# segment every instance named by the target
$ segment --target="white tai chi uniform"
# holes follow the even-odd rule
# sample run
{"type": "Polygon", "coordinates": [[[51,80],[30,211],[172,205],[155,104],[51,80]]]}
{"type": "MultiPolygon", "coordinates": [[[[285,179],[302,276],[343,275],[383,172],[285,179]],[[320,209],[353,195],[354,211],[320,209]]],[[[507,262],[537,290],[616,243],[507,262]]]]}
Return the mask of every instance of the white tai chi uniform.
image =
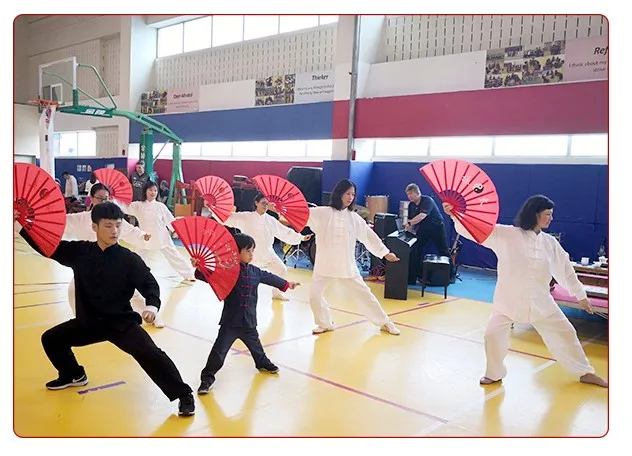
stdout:
{"type": "Polygon", "coordinates": [[[381,326],[391,322],[381,305],[364,281],[359,271],[355,257],[356,240],[364,244],[369,251],[378,258],[382,258],[390,252],[377,235],[357,213],[347,210],[337,210],[331,207],[310,208],[310,216],[307,224],[315,234],[316,250],[315,264],[310,292],[310,305],[318,327],[324,329],[333,329],[334,325],[327,302],[324,297],[325,291],[333,281],[338,280],[344,283],[346,289],[360,306],[363,313],[374,325],[381,326]]]}
{"type": "MultiPolygon", "coordinates": [[[[67,214],[66,219],[66,225],[64,231],[64,237],[70,237],[80,241],[86,241],[97,242],[96,234],[92,228],[91,212],[87,211],[71,214],[67,214]]],[[[121,230],[119,238],[128,243],[135,245],[142,245],[146,233],[128,223],[128,222],[122,219],[121,230]]],[[[68,297],[70,306],[74,316],[75,312],[75,287],[74,276],[69,285],[68,292],[68,297]]]]}
{"type": "MultiPolygon", "coordinates": [[[[265,213],[261,215],[255,211],[251,212],[240,212],[232,213],[223,225],[235,228],[252,237],[256,244],[254,252],[252,264],[260,268],[265,269],[272,273],[285,279],[287,278],[287,268],[275,252],[273,248],[274,239],[277,238],[291,245],[297,245],[304,240],[304,236],[294,230],[283,225],[277,220],[269,214],[265,213]]],[[[279,290],[273,287],[272,294],[273,298],[283,298],[283,293],[279,290]]]]}
{"type": "MultiPolygon", "coordinates": [[[[518,227],[498,224],[482,245],[494,251],[498,259],[498,278],[493,300],[493,310],[484,335],[487,366],[485,377],[495,381],[505,378],[506,372],[504,361],[509,348],[510,327],[513,322],[532,324],[556,360],[568,371],[579,376],[594,372],[578,339],[575,329],[563,313],[551,295],[549,285],[552,277],[579,300],[586,299],[587,295],[570,262],[568,254],[554,237],[544,232],[537,234],[531,230],[524,230],[518,227]]],[[[456,231],[467,239],[474,240],[464,227],[453,217],[456,231]]]]}
{"type": "Polygon", "coordinates": [[[169,233],[175,231],[171,224],[176,219],[168,209],[166,205],[160,202],[155,200],[151,201],[136,201],[131,203],[128,208],[128,213],[136,218],[141,228],[151,234],[151,239],[147,242],[141,245],[137,245],[137,253],[148,265],[148,257],[151,251],[160,250],[169,263],[176,271],[180,275],[187,280],[195,280],[194,274],[195,270],[188,259],[183,256],[177,249],[170,236],[169,233]]]}

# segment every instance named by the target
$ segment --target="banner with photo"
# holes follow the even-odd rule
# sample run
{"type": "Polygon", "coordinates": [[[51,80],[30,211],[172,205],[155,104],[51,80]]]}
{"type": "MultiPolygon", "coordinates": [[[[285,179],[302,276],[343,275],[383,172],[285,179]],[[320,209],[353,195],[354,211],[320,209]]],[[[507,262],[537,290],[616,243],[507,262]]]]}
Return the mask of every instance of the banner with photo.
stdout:
{"type": "Polygon", "coordinates": [[[141,93],[141,113],[149,115],[154,114],[173,113],[194,112],[199,110],[199,87],[194,88],[176,89],[172,89],[161,91],[157,90],[141,93]]]}
{"type": "Polygon", "coordinates": [[[563,82],[565,70],[565,52],[566,44],[564,40],[548,42],[537,46],[515,46],[487,51],[485,81],[484,88],[510,87],[526,85],[556,83],[563,82]]]}
{"type": "Polygon", "coordinates": [[[266,78],[255,81],[255,106],[263,106],[287,104],[310,103],[326,101],[332,101],[334,93],[334,73],[330,71],[323,72],[303,73],[297,74],[293,73],[276,76],[270,76],[266,78]]]}

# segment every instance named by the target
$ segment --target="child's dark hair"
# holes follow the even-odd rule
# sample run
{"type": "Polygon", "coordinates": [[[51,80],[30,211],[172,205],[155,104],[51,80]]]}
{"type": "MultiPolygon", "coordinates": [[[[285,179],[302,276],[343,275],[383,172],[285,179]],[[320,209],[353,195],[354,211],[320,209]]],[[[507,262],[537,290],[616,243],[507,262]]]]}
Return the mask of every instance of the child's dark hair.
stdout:
{"type": "Polygon", "coordinates": [[[245,249],[255,248],[256,244],[253,238],[246,234],[242,233],[238,233],[234,235],[237,246],[239,252],[245,249]]]}
{"type": "Polygon", "coordinates": [[[142,189],[141,201],[146,201],[147,199],[147,192],[150,188],[154,187],[158,188],[158,185],[154,182],[152,180],[148,180],[144,185],[142,189]]]}
{"type": "Polygon", "coordinates": [[[111,192],[108,186],[102,183],[96,183],[91,187],[90,192],[90,196],[93,197],[95,196],[96,192],[101,191],[99,190],[104,190],[108,192],[108,195],[111,195],[111,192]]]}
{"type": "Polygon", "coordinates": [[[98,225],[101,220],[114,220],[116,221],[124,219],[124,214],[121,208],[117,204],[107,201],[109,202],[104,202],[95,206],[94,207],[91,212],[91,218],[92,222],[98,225]]]}

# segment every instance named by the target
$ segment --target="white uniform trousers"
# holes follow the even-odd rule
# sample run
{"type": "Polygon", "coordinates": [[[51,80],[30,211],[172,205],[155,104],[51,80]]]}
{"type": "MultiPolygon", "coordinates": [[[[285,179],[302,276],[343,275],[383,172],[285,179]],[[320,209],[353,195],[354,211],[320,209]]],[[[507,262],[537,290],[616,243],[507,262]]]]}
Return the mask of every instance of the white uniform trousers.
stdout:
{"type": "Polygon", "coordinates": [[[349,278],[335,278],[327,277],[314,273],[311,284],[309,302],[315,318],[315,322],[319,327],[328,329],[334,327],[334,323],[331,316],[328,304],[324,297],[325,292],[329,285],[335,281],[343,284],[345,289],[360,306],[362,313],[374,324],[380,327],[391,321],[382,308],[379,302],[370,289],[359,274],[355,277],[349,278]]]}
{"type": "MultiPolygon", "coordinates": [[[[191,280],[195,279],[195,270],[191,264],[189,259],[182,255],[172,243],[166,246],[161,248],[160,251],[164,256],[175,271],[186,280],[191,280]]],[[[142,249],[139,248],[136,252],[149,267],[149,256],[152,250],[142,249]]]]}
{"type": "MultiPolygon", "coordinates": [[[[590,364],[578,339],[575,329],[559,308],[554,313],[544,319],[531,323],[534,327],[555,359],[568,371],[578,376],[595,372],[590,364]]],[[[485,377],[495,381],[504,378],[507,372],[504,364],[504,360],[509,349],[510,335],[510,327],[513,322],[510,318],[494,311],[487,325],[484,338],[487,364],[485,377]]]]}

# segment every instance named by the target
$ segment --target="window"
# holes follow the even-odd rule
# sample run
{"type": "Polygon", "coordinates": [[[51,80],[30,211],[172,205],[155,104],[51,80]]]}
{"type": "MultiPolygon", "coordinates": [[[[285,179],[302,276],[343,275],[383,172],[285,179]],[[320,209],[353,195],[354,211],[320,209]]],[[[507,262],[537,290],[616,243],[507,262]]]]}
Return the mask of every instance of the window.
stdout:
{"type": "Polygon", "coordinates": [[[568,136],[564,135],[535,135],[533,136],[502,136],[496,137],[495,141],[494,154],[497,156],[563,156],[567,155],[568,149],[568,136]]]}
{"type": "Polygon", "coordinates": [[[439,138],[431,138],[430,143],[430,155],[435,156],[451,156],[455,157],[460,156],[488,156],[492,155],[493,141],[493,137],[443,137],[439,138]]]}
{"type": "Polygon", "coordinates": [[[164,57],[177,54],[183,52],[183,23],[158,29],[158,48],[157,57],[164,57]]]}
{"type": "Polygon", "coordinates": [[[78,132],[64,132],[54,135],[58,138],[59,146],[59,155],[63,157],[74,156],[96,156],[96,131],[80,131],[78,132]]]}
{"type": "Polygon", "coordinates": [[[202,18],[184,23],[184,52],[189,52],[209,48],[211,47],[213,16],[202,18]]]}
{"type": "Polygon", "coordinates": [[[323,25],[338,22],[338,16],[336,15],[322,15],[320,16],[319,17],[319,25],[323,25]]]}
{"type": "Polygon", "coordinates": [[[298,30],[315,27],[319,25],[319,16],[297,15],[281,15],[280,18],[280,33],[285,33],[298,30]]]}
{"type": "Polygon", "coordinates": [[[332,140],[311,140],[306,142],[306,155],[310,157],[325,157],[330,158],[332,155],[332,149],[333,147],[332,140]]]}
{"type": "Polygon", "coordinates": [[[60,133],[59,138],[60,136],[59,147],[59,152],[60,156],[78,156],[77,136],[76,132],[70,132],[66,133],[60,133]]]}
{"type": "Polygon", "coordinates": [[[268,143],[268,156],[273,157],[300,157],[305,156],[306,150],[306,145],[305,141],[273,141],[268,143]]]}
{"type": "Polygon", "coordinates": [[[96,156],[96,131],[83,131],[81,132],[77,132],[77,146],[78,156],[96,156]]]}
{"type": "Polygon", "coordinates": [[[212,157],[223,156],[223,157],[232,155],[232,143],[228,142],[208,142],[206,143],[202,143],[202,155],[212,157]]]}
{"type": "Polygon", "coordinates": [[[250,40],[274,35],[279,33],[279,16],[245,16],[244,31],[244,40],[250,40]]]}
{"type": "Polygon", "coordinates": [[[266,156],[267,150],[267,142],[234,142],[233,145],[233,156],[240,157],[238,156],[247,157],[261,157],[266,156]]]}
{"type": "Polygon", "coordinates": [[[215,47],[238,42],[243,41],[243,34],[244,16],[213,16],[212,39],[212,46],[215,47]]]}
{"type": "Polygon", "coordinates": [[[153,159],[171,159],[173,156],[173,143],[169,142],[167,143],[154,143],[152,149],[153,159]]]}
{"type": "Polygon", "coordinates": [[[379,139],[375,141],[375,156],[408,156],[412,157],[419,156],[427,156],[428,152],[428,146],[429,140],[421,138],[410,139],[379,139]]]}
{"type": "Polygon", "coordinates": [[[595,156],[606,157],[608,154],[608,134],[586,134],[584,135],[571,135],[571,143],[570,154],[573,156],[595,156]]]}
{"type": "Polygon", "coordinates": [[[201,154],[201,143],[186,143],[186,142],[181,144],[181,153],[182,157],[199,157],[201,154]]]}

